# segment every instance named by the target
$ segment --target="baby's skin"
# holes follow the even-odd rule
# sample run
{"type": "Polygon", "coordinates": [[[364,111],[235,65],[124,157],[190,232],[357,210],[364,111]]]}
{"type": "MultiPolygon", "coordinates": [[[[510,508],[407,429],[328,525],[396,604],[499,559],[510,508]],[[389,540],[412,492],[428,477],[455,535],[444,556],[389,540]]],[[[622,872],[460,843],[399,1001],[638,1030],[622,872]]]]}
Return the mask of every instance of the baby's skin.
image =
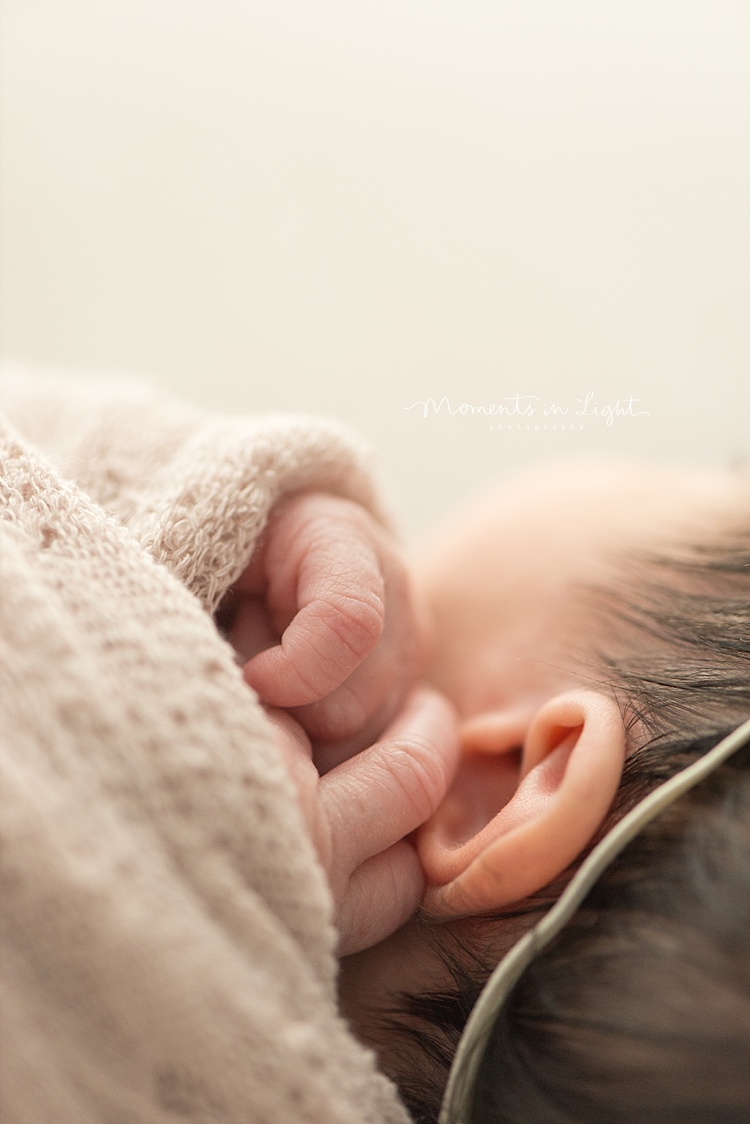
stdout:
{"type": "MultiPolygon", "coordinates": [[[[546,470],[496,488],[447,523],[412,561],[411,576],[394,541],[368,513],[352,502],[321,494],[300,494],[279,505],[255,554],[227,601],[230,640],[243,663],[245,677],[266,706],[334,896],[342,957],[379,943],[410,919],[417,906],[440,924],[503,908],[549,883],[580,853],[603,821],[619,783],[625,751],[624,723],[615,700],[576,659],[603,638],[579,591],[585,583],[608,583],[613,561],[629,550],[651,550],[708,534],[747,498],[746,486],[724,473],[597,467],[546,470]],[[413,687],[423,675],[432,689],[413,687]]],[[[395,983],[394,966],[425,959],[419,920],[347,968],[343,998],[384,973],[395,983]]]]}
{"type": "Polygon", "coordinates": [[[395,715],[424,666],[427,655],[427,611],[408,572],[405,560],[393,537],[362,507],[351,501],[321,493],[302,493],[282,501],[273,511],[260,543],[224,606],[232,612],[228,638],[243,661],[245,679],[267,705],[284,708],[298,720],[314,743],[316,764],[322,773],[371,744],[395,715]]]}
{"type": "Polygon", "coordinates": [[[369,1013],[401,990],[419,992],[444,985],[444,969],[430,942],[430,929],[440,925],[458,937],[470,930],[473,917],[508,910],[509,920],[496,923],[497,949],[517,936],[512,906],[552,882],[582,852],[607,815],[620,780],[626,749],[624,718],[596,658],[597,646],[617,641],[610,629],[620,580],[636,580],[637,571],[629,562],[641,552],[680,551],[680,544],[714,540],[749,507],[748,482],[727,472],[599,465],[549,467],[503,481],[447,520],[412,557],[414,578],[432,613],[434,639],[424,678],[452,702],[459,720],[460,761],[448,794],[433,816],[415,834],[415,845],[425,873],[426,888],[420,914],[379,945],[346,960],[340,985],[343,1008],[363,1037],[380,1046],[377,1022],[369,1013]],[[588,586],[602,589],[593,612],[588,586]]]}
{"type": "Polygon", "coordinates": [[[304,819],[332,890],[341,956],[372,946],[401,926],[414,912],[425,890],[423,869],[409,835],[433,814],[447,792],[459,758],[454,710],[434,689],[414,688],[427,656],[426,614],[417,597],[402,556],[392,538],[370,514],[353,502],[324,494],[306,492],[279,503],[252,558],[220,609],[220,620],[243,668],[244,678],[257,693],[277,733],[279,747],[294,782],[304,819]]]}

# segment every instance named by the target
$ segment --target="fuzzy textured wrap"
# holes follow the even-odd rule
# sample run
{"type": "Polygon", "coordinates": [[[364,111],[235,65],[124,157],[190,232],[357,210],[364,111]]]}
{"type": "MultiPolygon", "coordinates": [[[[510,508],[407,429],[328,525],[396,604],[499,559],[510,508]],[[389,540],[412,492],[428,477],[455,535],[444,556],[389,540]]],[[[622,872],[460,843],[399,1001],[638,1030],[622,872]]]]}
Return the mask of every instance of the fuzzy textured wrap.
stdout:
{"type": "Polygon", "coordinates": [[[3,424],[0,430],[0,505],[2,617],[0,632],[2,929],[0,933],[0,1115],[5,1124],[174,1124],[175,1120],[255,1124],[406,1124],[396,1093],[336,1013],[331,901],[261,710],[209,615],[243,567],[274,503],[283,495],[309,487],[349,496],[380,513],[360,447],[339,427],[307,419],[206,420],[140,387],[35,380],[18,371],[2,387],[3,424]]]}

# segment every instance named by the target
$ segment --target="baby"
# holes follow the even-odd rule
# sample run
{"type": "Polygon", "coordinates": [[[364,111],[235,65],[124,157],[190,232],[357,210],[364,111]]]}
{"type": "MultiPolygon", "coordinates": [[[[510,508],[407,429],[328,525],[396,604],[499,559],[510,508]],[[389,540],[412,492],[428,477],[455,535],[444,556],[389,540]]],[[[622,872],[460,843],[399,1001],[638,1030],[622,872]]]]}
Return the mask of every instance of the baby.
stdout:
{"type": "Polygon", "coordinates": [[[245,662],[245,677],[266,703],[292,712],[271,711],[338,906],[342,953],[359,952],[342,963],[341,1004],[360,1035],[379,1049],[383,1065],[400,1081],[416,1119],[432,1119],[456,1037],[489,967],[561,890],[574,864],[600,832],[650,787],[685,763],[685,752],[702,752],[747,716],[750,705],[747,627],[724,688],[693,703],[685,691],[701,689],[709,632],[705,620],[691,647],[690,616],[711,597],[716,634],[732,625],[728,609],[742,599],[747,626],[750,577],[746,539],[730,534],[749,510],[747,484],[721,473],[595,468],[546,472],[493,492],[441,531],[413,562],[413,589],[393,547],[373,521],[343,501],[302,495],[282,508],[227,607],[227,634],[245,662]],[[416,695],[387,728],[425,657],[427,679],[456,708],[435,695],[416,695]],[[384,1030],[382,1014],[401,992],[413,997],[384,1030]],[[716,544],[711,555],[691,550],[690,544],[716,544]],[[433,620],[427,627],[419,599],[424,597],[433,620]],[[419,897],[423,909],[408,920],[419,897]]]}
{"type": "MultiPolygon", "coordinates": [[[[654,786],[718,742],[750,714],[750,493],[747,482],[724,473],[604,469],[548,471],[493,492],[440,532],[415,561],[415,574],[434,614],[436,641],[426,675],[458,708],[461,760],[451,791],[416,839],[427,882],[422,912],[386,942],[345,962],[341,987],[343,1006],[364,1038],[375,1044],[417,1121],[435,1120],[448,1065],[466,1018],[491,967],[560,894],[577,860],[597,836],[654,786]]],[[[747,1059],[750,1043],[750,997],[745,938],[750,918],[750,885],[747,880],[750,794],[746,756],[716,779],[715,806],[678,808],[668,826],[658,823],[607,877],[577,930],[541,960],[516,1005],[509,1004],[489,1052],[473,1124],[483,1121],[552,1122],[745,1120],[750,1098],[747,1059]]]]}

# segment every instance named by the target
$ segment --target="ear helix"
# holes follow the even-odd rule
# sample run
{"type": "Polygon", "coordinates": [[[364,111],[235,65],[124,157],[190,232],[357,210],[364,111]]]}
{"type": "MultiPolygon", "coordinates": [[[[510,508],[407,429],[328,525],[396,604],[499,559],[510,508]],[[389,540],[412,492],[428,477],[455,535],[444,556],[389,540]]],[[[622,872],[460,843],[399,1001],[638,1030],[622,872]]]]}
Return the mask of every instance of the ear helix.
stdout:
{"type": "Polygon", "coordinates": [[[615,701],[589,690],[560,695],[542,705],[528,724],[520,766],[516,754],[509,753],[507,737],[510,727],[503,715],[497,714],[495,751],[491,750],[493,717],[486,716],[484,726],[475,726],[482,749],[465,755],[447,800],[417,835],[417,844],[429,884],[423,908],[444,917],[484,912],[510,904],[538,890],[561,873],[589,842],[608,810],[620,779],[624,752],[624,729],[615,701]]]}

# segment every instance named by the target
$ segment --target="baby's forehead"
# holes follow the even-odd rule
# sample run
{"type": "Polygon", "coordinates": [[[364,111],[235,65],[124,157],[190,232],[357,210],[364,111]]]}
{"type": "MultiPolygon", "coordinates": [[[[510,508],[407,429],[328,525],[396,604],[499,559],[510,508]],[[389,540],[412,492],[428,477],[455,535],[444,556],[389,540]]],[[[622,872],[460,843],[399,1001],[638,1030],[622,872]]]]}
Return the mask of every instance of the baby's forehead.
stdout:
{"type": "Polygon", "coordinates": [[[730,515],[748,511],[748,485],[725,471],[591,464],[550,466],[500,481],[467,502],[443,520],[413,555],[418,576],[427,586],[462,582],[468,596],[470,582],[481,597],[537,583],[561,585],[561,579],[586,580],[601,575],[603,561],[637,549],[657,551],[667,546],[716,534],[730,515]]]}
{"type": "MultiPolygon", "coordinates": [[[[724,472],[666,469],[656,472],[633,466],[583,472],[578,468],[534,473],[526,480],[502,483],[448,519],[414,558],[414,572],[433,616],[433,653],[427,675],[466,713],[492,703],[524,698],[546,688],[581,684],[598,649],[610,640],[623,592],[646,587],[656,557],[672,558],[689,543],[717,540],[733,517],[750,512],[747,487],[724,472]]],[[[661,579],[676,585],[682,580],[678,566],[661,568],[661,579]]]]}

